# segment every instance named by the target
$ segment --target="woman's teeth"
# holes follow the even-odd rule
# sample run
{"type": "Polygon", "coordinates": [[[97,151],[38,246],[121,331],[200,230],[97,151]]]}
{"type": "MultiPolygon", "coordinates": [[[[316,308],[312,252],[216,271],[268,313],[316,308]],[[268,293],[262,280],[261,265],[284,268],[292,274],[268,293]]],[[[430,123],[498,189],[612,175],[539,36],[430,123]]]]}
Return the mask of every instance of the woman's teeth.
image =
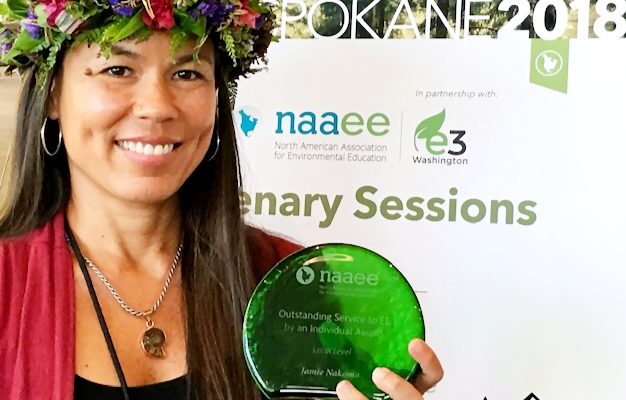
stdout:
{"type": "Polygon", "coordinates": [[[124,141],[117,141],[118,145],[127,150],[137,153],[145,155],[162,155],[170,153],[174,150],[175,144],[157,145],[149,144],[145,144],[140,142],[124,141]]]}

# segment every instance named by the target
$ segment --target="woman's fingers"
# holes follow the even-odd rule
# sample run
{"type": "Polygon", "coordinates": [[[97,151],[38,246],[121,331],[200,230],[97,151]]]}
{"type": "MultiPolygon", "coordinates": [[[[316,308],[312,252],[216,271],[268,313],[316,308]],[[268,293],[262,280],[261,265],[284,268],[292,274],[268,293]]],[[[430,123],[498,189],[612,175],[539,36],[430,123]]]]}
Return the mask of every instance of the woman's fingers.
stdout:
{"type": "Polygon", "coordinates": [[[414,382],[415,387],[422,393],[423,393],[430,389],[442,379],[444,374],[440,361],[432,349],[423,341],[419,339],[413,339],[409,344],[409,352],[414,359],[420,364],[422,371],[415,379],[414,382]]]}
{"type": "Polygon", "coordinates": [[[348,381],[344,379],[344,381],[339,382],[336,388],[337,393],[339,400],[369,400],[360,392],[348,381]]]}
{"type": "Polygon", "coordinates": [[[405,379],[386,368],[379,367],[375,369],[372,378],[377,387],[390,396],[394,400],[423,400],[422,394],[417,390],[415,386],[405,379]]]}
{"type": "MultiPolygon", "coordinates": [[[[409,382],[389,369],[385,368],[376,368],[372,376],[372,380],[380,390],[386,393],[394,400],[423,400],[422,394],[431,388],[443,378],[443,369],[439,360],[434,352],[423,340],[417,339],[413,339],[409,344],[408,348],[411,355],[421,366],[422,372],[415,379],[413,383],[409,382]]],[[[339,400],[367,400],[367,398],[353,386],[348,380],[339,383],[336,389],[339,400]]]]}
{"type": "MultiPolygon", "coordinates": [[[[386,368],[376,368],[372,375],[372,380],[381,391],[388,394],[392,400],[424,400],[421,394],[410,382],[386,368]]],[[[367,398],[360,392],[348,381],[342,381],[337,386],[337,395],[340,400],[367,400],[367,398]]]]}

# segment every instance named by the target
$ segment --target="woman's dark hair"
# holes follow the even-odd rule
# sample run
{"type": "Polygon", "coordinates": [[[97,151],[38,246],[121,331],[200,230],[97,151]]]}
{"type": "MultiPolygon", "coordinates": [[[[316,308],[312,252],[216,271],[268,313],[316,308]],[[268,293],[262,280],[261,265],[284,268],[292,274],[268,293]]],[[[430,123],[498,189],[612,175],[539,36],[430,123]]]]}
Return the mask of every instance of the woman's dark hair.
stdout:
{"type": "MultiPolygon", "coordinates": [[[[184,246],[181,264],[185,310],[187,346],[187,358],[191,388],[198,400],[244,400],[261,398],[247,370],[242,351],[242,322],[248,298],[255,284],[239,200],[239,189],[241,178],[228,87],[228,73],[219,66],[221,56],[218,52],[216,72],[218,113],[214,132],[221,140],[219,150],[212,160],[204,159],[184,184],[179,192],[184,246]]],[[[67,205],[71,191],[67,155],[63,148],[53,158],[44,154],[39,132],[47,116],[48,98],[52,80],[60,69],[58,64],[56,69],[48,73],[43,84],[38,84],[36,65],[24,72],[18,110],[16,135],[5,187],[5,209],[0,214],[0,238],[19,236],[32,230],[49,221],[67,205]]],[[[58,138],[59,125],[48,119],[46,137],[58,138]]]]}

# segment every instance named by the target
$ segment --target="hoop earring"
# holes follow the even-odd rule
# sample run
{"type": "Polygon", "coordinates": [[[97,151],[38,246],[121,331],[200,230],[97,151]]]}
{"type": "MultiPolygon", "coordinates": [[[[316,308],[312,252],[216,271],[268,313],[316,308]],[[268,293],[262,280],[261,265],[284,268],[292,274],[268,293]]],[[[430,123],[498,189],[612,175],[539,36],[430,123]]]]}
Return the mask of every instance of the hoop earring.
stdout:
{"type": "Polygon", "coordinates": [[[56,155],[59,151],[61,147],[62,141],[62,133],[60,129],[59,130],[58,143],[56,148],[54,152],[50,152],[47,147],[46,140],[46,135],[45,133],[47,125],[48,118],[46,118],[40,131],[41,140],[44,151],[48,156],[52,157],[56,155]]]}
{"type": "Polygon", "coordinates": [[[213,160],[217,154],[220,148],[220,138],[218,133],[215,133],[216,137],[217,137],[216,148],[210,158],[206,159],[206,162],[209,162],[213,160]]]}

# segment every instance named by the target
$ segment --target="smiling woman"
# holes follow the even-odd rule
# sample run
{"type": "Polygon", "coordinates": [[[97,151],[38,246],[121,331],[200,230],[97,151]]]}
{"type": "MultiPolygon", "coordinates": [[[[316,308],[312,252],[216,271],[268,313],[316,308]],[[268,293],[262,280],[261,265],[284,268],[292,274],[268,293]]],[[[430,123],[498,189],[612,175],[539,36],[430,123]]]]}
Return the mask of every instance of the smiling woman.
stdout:
{"type": "Polygon", "coordinates": [[[299,246],[244,225],[238,200],[240,180],[228,87],[240,76],[253,72],[252,62],[262,60],[275,25],[269,8],[245,1],[229,3],[185,2],[175,9],[172,2],[30,2],[17,0],[0,6],[0,64],[20,71],[22,82],[9,178],[4,184],[3,209],[0,213],[0,297],[0,322],[4,336],[0,346],[0,390],[7,399],[48,398],[60,400],[100,398],[252,399],[261,397],[245,368],[241,342],[241,324],[248,297],[262,273],[299,246]]]}
{"type": "Polygon", "coordinates": [[[212,43],[208,41],[200,51],[197,63],[193,59],[194,43],[190,41],[183,45],[174,59],[162,56],[170,50],[170,35],[156,31],[148,40],[138,43],[126,42],[113,46],[108,60],[100,56],[98,47],[78,46],[68,51],[53,87],[48,118],[61,121],[64,143],[72,176],[72,186],[82,190],[75,190],[74,197],[83,193],[104,190],[116,199],[133,202],[150,202],[165,199],[176,193],[206,155],[213,136],[218,89],[215,78],[215,61],[212,43]]]}
{"type": "MultiPolygon", "coordinates": [[[[222,339],[238,337],[241,304],[254,283],[254,274],[246,257],[245,230],[240,218],[236,191],[238,183],[233,133],[225,81],[215,69],[215,54],[210,41],[202,47],[197,63],[191,56],[195,43],[189,41],[180,47],[173,63],[168,55],[172,39],[167,33],[156,32],[147,40],[122,42],[114,47],[108,60],[100,55],[97,46],[78,45],[67,50],[59,67],[49,73],[50,96],[42,97],[34,69],[26,70],[20,106],[12,176],[9,182],[11,207],[0,223],[0,235],[21,238],[4,243],[0,255],[23,252],[25,257],[41,245],[41,231],[63,232],[64,223],[73,248],[74,260],[66,253],[58,253],[52,260],[57,285],[64,288],[62,277],[78,277],[87,270],[80,267],[88,259],[109,284],[93,285],[88,278],[76,280],[76,286],[44,300],[54,304],[75,298],[75,330],[51,329],[63,336],[53,337],[46,347],[55,349],[59,340],[76,351],[52,356],[51,363],[56,358],[67,359],[68,370],[75,372],[74,399],[89,398],[99,385],[121,386],[125,395],[142,385],[179,379],[181,393],[188,391],[198,398],[208,398],[208,393],[223,393],[225,398],[255,397],[254,387],[241,372],[220,376],[218,371],[233,368],[229,361],[241,353],[238,341],[222,339]],[[125,311],[110,293],[112,284],[127,303],[152,311],[139,318],[125,311]],[[209,153],[210,144],[216,135],[222,135],[221,148],[209,153]],[[168,267],[177,248],[181,256],[181,268],[168,267]],[[143,348],[150,342],[153,349],[145,355],[139,344],[143,332],[143,348]],[[220,113],[221,129],[215,129],[216,112],[220,113]],[[160,291],[159,302],[149,305],[160,291]],[[34,124],[45,119],[42,130],[34,124]],[[100,332],[98,314],[104,316],[100,332]],[[109,347],[102,340],[102,332],[108,340],[109,347]],[[213,324],[218,319],[229,323],[213,324]]],[[[18,379],[7,390],[34,398],[51,389],[66,399],[69,381],[55,388],[18,379]]],[[[20,267],[11,258],[2,260],[2,268],[13,268],[11,276],[3,275],[2,285],[14,286],[10,281],[30,282],[14,272],[20,267]]],[[[3,326],[47,323],[35,317],[3,322],[3,326]]],[[[3,364],[28,364],[29,374],[38,370],[37,363],[19,359],[2,360],[3,364]]],[[[23,294],[2,290],[3,296],[22,298],[30,291],[25,285],[23,294]]],[[[67,318],[53,308],[46,313],[52,321],[67,318]]],[[[50,250],[63,245],[52,234],[50,250]]],[[[264,269],[278,260],[267,260],[264,269]]]]}
{"type": "MultiPolygon", "coordinates": [[[[261,397],[246,369],[242,346],[242,318],[252,289],[268,269],[300,246],[245,225],[239,200],[240,174],[229,90],[237,79],[256,70],[252,63],[263,60],[276,23],[272,8],[254,0],[143,0],[74,1],[66,0],[14,0],[0,4],[0,64],[21,72],[22,82],[13,147],[0,213],[0,394],[9,400],[45,398],[55,400],[110,399],[247,400],[261,397]]],[[[424,371],[435,371],[419,384],[427,389],[441,370],[431,350],[420,343],[424,371]]],[[[401,400],[422,398],[412,385],[407,382],[397,386],[411,397],[396,397],[401,400]]],[[[342,399],[362,399],[360,393],[344,384],[342,399]]]]}

